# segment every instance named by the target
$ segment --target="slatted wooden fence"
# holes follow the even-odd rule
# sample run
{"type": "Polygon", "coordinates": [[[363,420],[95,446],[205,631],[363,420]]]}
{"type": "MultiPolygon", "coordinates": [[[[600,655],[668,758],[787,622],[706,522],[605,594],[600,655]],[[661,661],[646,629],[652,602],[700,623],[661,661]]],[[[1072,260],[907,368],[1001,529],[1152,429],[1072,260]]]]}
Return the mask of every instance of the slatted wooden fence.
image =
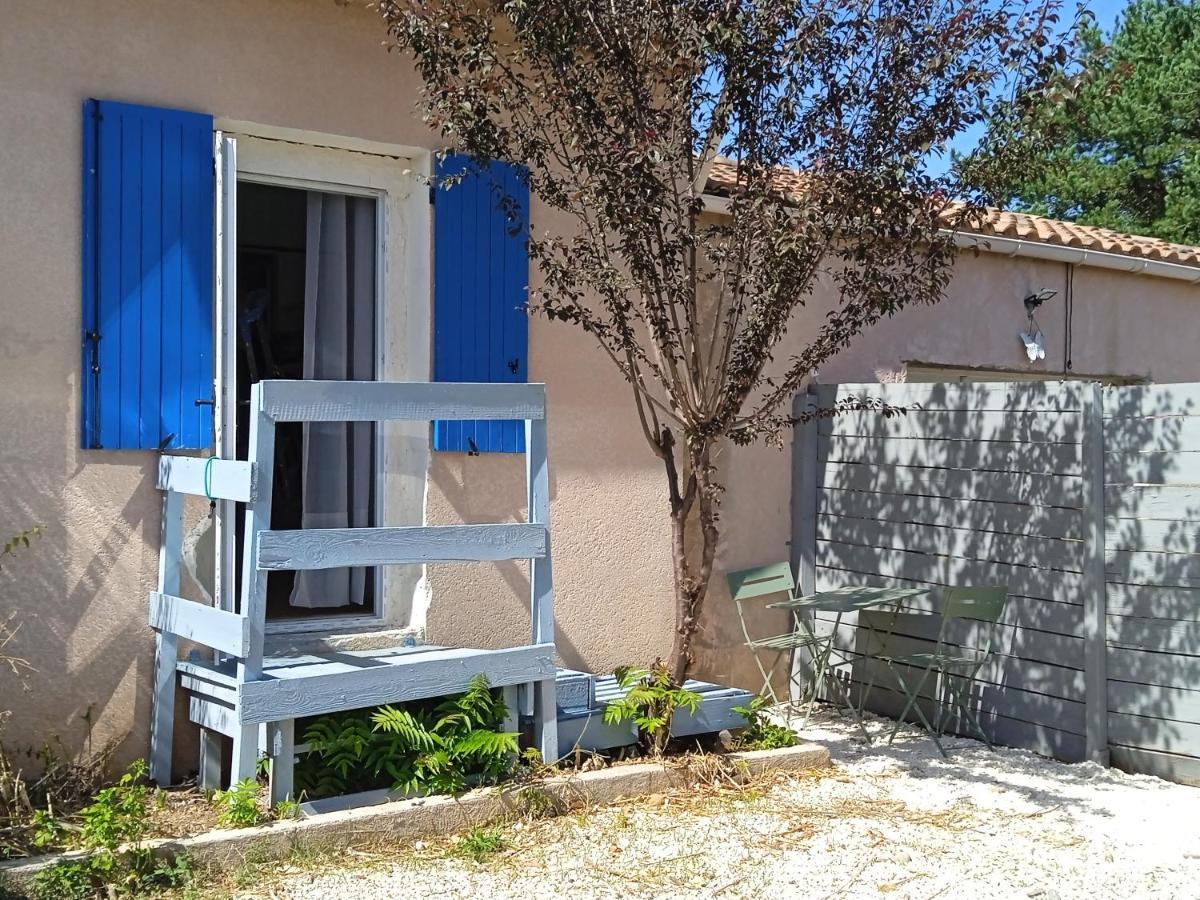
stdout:
{"type": "MultiPolygon", "coordinates": [[[[890,613],[872,613],[872,623],[844,620],[834,640],[850,664],[842,672],[858,689],[874,678],[869,705],[880,712],[899,713],[901,697],[885,669],[866,660],[875,648],[867,623],[892,630],[891,652],[929,649],[937,633],[940,588],[951,585],[1006,584],[1011,595],[990,663],[981,671],[975,699],[985,725],[997,741],[1069,760],[1111,758],[1124,767],[1200,781],[1200,386],[1113,387],[1076,383],[861,385],[821,386],[797,399],[798,409],[832,409],[840,400],[873,398],[908,411],[891,417],[868,409],[816,420],[797,430],[793,558],[804,593],[852,583],[928,587],[930,594],[906,605],[893,622],[890,613]]],[[[978,629],[964,625],[955,639],[963,645],[977,644],[978,629]]]]}
{"type": "Polygon", "coordinates": [[[1114,762],[1124,768],[1200,783],[1200,442],[1200,385],[1162,385],[1106,389],[1104,400],[1105,470],[1105,546],[1109,741],[1114,762]]]}

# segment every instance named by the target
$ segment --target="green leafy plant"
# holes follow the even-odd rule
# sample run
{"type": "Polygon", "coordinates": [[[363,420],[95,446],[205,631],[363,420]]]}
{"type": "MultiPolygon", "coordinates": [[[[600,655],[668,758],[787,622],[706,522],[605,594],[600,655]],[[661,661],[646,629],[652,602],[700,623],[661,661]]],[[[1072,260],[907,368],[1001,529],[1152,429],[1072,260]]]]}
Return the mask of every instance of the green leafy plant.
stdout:
{"type": "Polygon", "coordinates": [[[454,854],[480,863],[490,856],[502,851],[507,848],[507,841],[500,829],[479,827],[467,832],[456,844],[454,848],[454,854]]]}
{"type": "Polygon", "coordinates": [[[32,844],[39,849],[50,848],[63,845],[66,841],[69,832],[65,825],[49,811],[40,809],[34,811],[30,822],[32,830],[32,844]]]}
{"type": "MultiPolygon", "coordinates": [[[[117,894],[139,896],[158,888],[179,887],[190,879],[190,863],[185,857],[159,858],[141,844],[148,827],[147,802],[150,790],[146,783],[147,767],[143,760],[137,760],[121,777],[116,784],[98,791],[92,801],[78,813],[79,825],[75,845],[90,852],[85,859],[59,863],[44,870],[34,878],[34,896],[48,900],[70,900],[117,894]]],[[[48,815],[39,818],[39,834],[44,841],[60,841],[67,828],[48,815]]]]}
{"type": "Polygon", "coordinates": [[[604,720],[608,725],[631,721],[637,726],[640,738],[649,751],[655,755],[661,755],[669,741],[671,723],[676,710],[682,708],[694,714],[700,702],[699,694],[675,685],[671,672],[660,658],[647,670],[624,667],[617,669],[615,673],[619,685],[626,693],[621,699],[609,702],[604,711],[604,720]]]}
{"type": "Polygon", "coordinates": [[[736,747],[743,750],[763,750],[784,748],[794,746],[799,743],[799,737],[793,730],[770,721],[763,712],[767,704],[763,697],[755,697],[748,706],[733,707],[733,711],[743,716],[747,724],[738,737],[736,747]]]}
{"type": "Polygon", "coordinates": [[[282,820],[300,818],[300,804],[294,799],[288,798],[278,802],[274,808],[274,814],[277,819],[282,820]]]}
{"type": "Polygon", "coordinates": [[[145,760],[136,760],[121,777],[116,785],[100,790],[96,795],[92,803],[79,812],[82,823],[80,842],[86,847],[115,849],[119,844],[138,842],[144,836],[147,825],[146,802],[149,795],[149,788],[145,782],[148,770],[145,760]]]}
{"type": "Polygon", "coordinates": [[[259,805],[260,786],[256,780],[248,778],[233,785],[227,790],[214,792],[213,801],[218,810],[218,822],[221,826],[229,828],[244,828],[258,825],[266,820],[267,816],[259,805]]]}
{"type": "Polygon", "coordinates": [[[391,785],[393,789],[410,793],[458,793],[466,787],[469,779],[491,784],[510,774],[518,748],[518,734],[500,730],[509,713],[502,699],[489,686],[484,677],[473,678],[466,692],[449,698],[378,707],[372,711],[343,713],[319,718],[309,725],[303,735],[311,750],[296,769],[297,787],[308,796],[327,796],[391,785]]]}

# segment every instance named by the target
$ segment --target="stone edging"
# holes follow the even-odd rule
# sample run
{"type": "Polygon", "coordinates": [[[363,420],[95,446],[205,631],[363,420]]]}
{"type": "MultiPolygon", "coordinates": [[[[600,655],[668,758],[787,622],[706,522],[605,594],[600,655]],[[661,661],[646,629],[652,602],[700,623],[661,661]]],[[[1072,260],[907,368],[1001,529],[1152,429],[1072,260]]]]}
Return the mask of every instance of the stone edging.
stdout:
{"type": "MultiPolygon", "coordinates": [[[[500,788],[482,788],[457,797],[418,798],[319,814],[245,829],[215,830],[189,838],[149,840],[143,845],[162,855],[187,853],[198,867],[236,865],[253,846],[256,859],[284,858],[296,847],[334,849],[456,833],[528,809],[533,802],[540,808],[565,810],[581,804],[607,804],[623,798],[651,795],[678,787],[696,778],[696,771],[686,766],[650,762],[626,765],[500,788]]],[[[727,754],[715,758],[748,776],[769,772],[805,771],[829,766],[829,750],[812,743],[788,748],[727,754]]],[[[22,886],[41,870],[62,861],[83,857],[81,850],[0,863],[0,885],[22,886]]]]}

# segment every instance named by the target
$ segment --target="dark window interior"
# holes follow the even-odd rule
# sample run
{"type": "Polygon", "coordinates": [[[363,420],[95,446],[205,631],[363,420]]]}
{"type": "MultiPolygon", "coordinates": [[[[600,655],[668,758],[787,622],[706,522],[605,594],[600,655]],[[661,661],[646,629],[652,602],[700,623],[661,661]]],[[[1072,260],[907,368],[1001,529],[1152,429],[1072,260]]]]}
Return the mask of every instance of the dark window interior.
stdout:
{"type": "MultiPolygon", "coordinates": [[[[305,341],[305,299],[307,191],[270,185],[242,182],[238,186],[237,231],[237,322],[238,326],[236,439],[238,459],[246,459],[248,454],[250,384],[266,378],[302,379],[305,341]]],[[[283,422],[276,427],[275,461],[271,528],[294,529],[302,527],[302,472],[303,424],[283,422]]],[[[294,572],[271,572],[268,577],[267,619],[292,619],[343,614],[371,614],[376,606],[376,569],[367,569],[366,603],[313,609],[293,606],[289,601],[295,581],[294,572]]],[[[240,593],[244,521],[240,509],[237,518],[237,583],[240,593]]]]}

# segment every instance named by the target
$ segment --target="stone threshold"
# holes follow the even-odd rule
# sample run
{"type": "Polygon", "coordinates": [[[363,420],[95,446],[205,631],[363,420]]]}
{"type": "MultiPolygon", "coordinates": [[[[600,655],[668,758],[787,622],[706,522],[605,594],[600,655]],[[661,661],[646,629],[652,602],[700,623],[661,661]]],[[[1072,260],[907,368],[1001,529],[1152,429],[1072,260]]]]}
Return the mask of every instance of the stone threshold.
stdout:
{"type": "MultiPolygon", "coordinates": [[[[555,814],[583,805],[604,805],[620,800],[658,794],[693,783],[698,773],[685,763],[643,762],[517,784],[478,789],[456,797],[439,796],[401,800],[373,806],[321,813],[244,829],[222,829],[183,839],[154,839],[143,844],[163,857],[186,853],[197,867],[237,865],[252,848],[256,860],[284,859],[296,848],[332,850],[453,834],[508,817],[518,816],[531,811],[555,814]]],[[[798,772],[827,767],[831,763],[827,748],[813,744],[802,744],[791,748],[714,755],[731,774],[747,778],[771,772],[798,772]]],[[[85,857],[85,851],[68,852],[0,863],[0,887],[25,887],[38,872],[57,863],[85,857]]]]}

